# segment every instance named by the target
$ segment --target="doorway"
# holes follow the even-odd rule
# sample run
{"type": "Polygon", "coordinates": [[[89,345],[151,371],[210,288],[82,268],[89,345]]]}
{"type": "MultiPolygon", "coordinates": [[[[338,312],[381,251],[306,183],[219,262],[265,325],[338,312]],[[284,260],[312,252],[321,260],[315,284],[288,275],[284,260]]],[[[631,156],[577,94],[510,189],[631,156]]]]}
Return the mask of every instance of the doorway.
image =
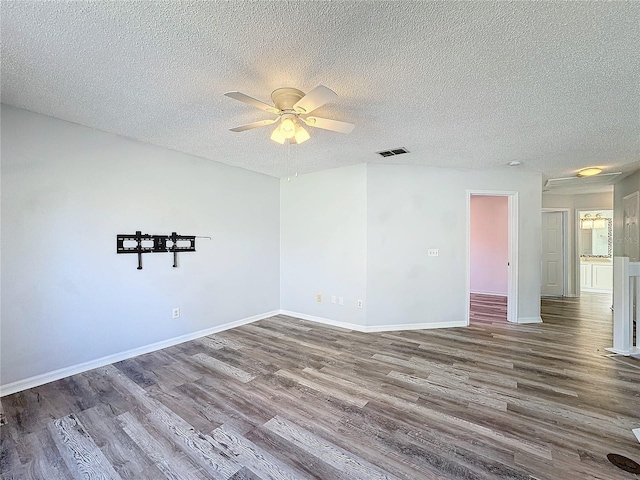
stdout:
{"type": "Polygon", "coordinates": [[[487,191],[467,191],[467,324],[477,321],[488,322],[517,322],[517,192],[487,191]]]}
{"type": "Polygon", "coordinates": [[[577,238],[579,261],[579,283],[580,293],[596,293],[612,295],[613,285],[613,211],[604,209],[577,210],[578,223],[577,228],[578,234],[577,238]]]}

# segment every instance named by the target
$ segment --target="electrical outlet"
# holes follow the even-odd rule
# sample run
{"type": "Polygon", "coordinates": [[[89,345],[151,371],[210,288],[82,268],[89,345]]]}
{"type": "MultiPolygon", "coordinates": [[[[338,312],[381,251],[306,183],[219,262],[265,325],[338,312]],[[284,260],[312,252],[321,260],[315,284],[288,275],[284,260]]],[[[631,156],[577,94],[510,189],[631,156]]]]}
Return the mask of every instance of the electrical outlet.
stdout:
{"type": "Polygon", "coordinates": [[[316,301],[318,302],[322,302],[322,296],[321,294],[317,294],[316,297],[316,301]]]}
{"type": "Polygon", "coordinates": [[[439,250],[437,249],[428,249],[428,256],[432,256],[435,257],[439,256],[439,250]]]}
{"type": "Polygon", "coordinates": [[[180,308],[174,308],[172,311],[172,318],[175,319],[180,317],[180,308]]]}
{"type": "Polygon", "coordinates": [[[344,297],[338,297],[338,301],[339,305],[344,305],[344,297]]]}
{"type": "Polygon", "coordinates": [[[357,303],[357,308],[361,308],[359,309],[363,308],[363,302],[362,300],[358,300],[357,303]]]}
{"type": "Polygon", "coordinates": [[[336,297],[337,296],[333,295],[331,297],[331,303],[334,304],[336,303],[336,297]]]}

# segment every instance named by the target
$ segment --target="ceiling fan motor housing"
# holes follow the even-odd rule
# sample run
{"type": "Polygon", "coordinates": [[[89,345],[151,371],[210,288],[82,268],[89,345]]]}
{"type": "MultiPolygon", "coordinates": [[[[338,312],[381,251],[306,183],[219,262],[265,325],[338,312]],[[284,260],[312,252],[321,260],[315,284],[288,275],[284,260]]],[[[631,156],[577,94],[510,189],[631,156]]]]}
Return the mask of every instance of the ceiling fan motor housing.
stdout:
{"type": "MultiPolygon", "coordinates": [[[[283,111],[289,110],[293,113],[298,113],[294,111],[293,106],[301,99],[305,96],[304,92],[294,88],[288,87],[283,88],[278,88],[272,92],[271,97],[274,104],[277,108],[283,111]]],[[[299,113],[305,113],[304,111],[299,113]]]]}

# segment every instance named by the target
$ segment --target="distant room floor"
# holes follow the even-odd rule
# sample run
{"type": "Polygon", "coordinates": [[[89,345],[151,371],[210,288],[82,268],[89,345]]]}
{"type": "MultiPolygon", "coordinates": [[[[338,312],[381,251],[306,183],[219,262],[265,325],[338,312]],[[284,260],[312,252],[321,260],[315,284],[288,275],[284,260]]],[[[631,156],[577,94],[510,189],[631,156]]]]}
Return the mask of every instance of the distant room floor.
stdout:
{"type": "Polygon", "coordinates": [[[489,324],[496,322],[507,322],[507,296],[470,293],[470,324],[477,324],[482,323],[489,324]]]}

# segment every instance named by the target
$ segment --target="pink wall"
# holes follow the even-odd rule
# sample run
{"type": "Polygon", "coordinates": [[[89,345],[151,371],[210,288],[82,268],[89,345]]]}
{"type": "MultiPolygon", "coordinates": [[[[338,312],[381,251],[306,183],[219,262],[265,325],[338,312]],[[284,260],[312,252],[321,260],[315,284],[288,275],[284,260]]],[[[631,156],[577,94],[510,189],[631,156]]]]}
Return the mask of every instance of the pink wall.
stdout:
{"type": "Polygon", "coordinates": [[[485,293],[507,295],[508,277],[507,263],[508,259],[508,198],[504,196],[487,196],[471,195],[470,234],[470,261],[471,265],[470,278],[470,290],[474,293],[485,293]]]}

